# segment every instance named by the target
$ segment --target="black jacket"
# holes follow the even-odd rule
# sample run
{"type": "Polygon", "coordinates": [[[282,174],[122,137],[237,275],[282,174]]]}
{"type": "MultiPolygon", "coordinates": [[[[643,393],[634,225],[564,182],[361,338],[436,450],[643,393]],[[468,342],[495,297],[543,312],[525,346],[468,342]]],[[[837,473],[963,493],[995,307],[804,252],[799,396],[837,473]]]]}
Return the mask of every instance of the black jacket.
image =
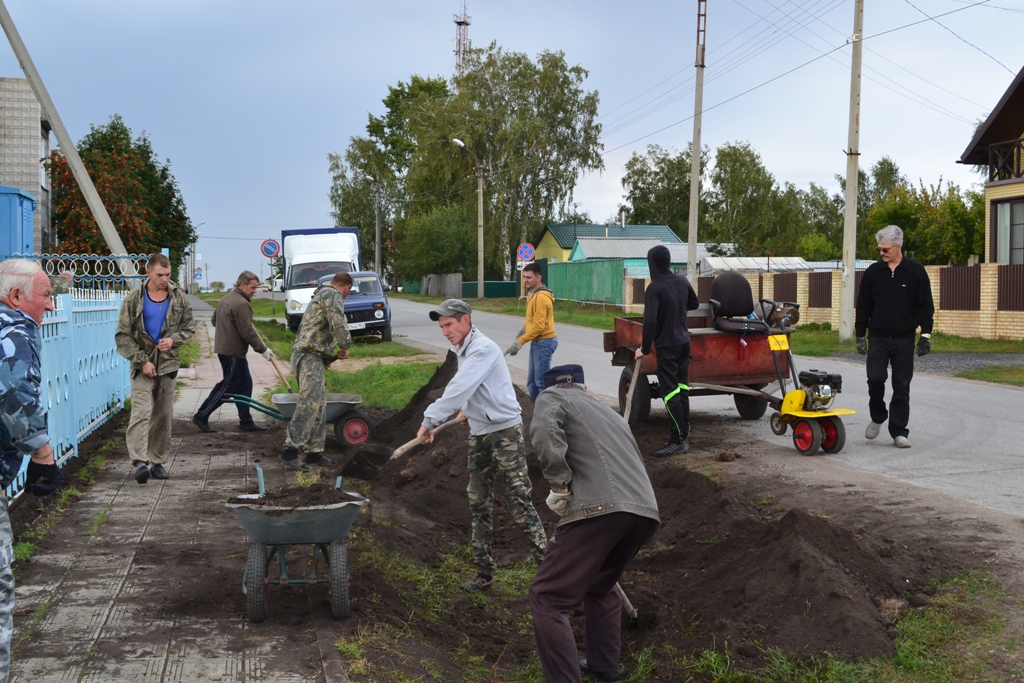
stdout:
{"type": "Polygon", "coordinates": [[[685,277],[673,273],[670,268],[671,259],[669,249],[663,245],[658,245],[649,250],[648,257],[651,279],[651,284],[646,288],[642,349],[644,355],[650,354],[652,345],[661,348],[681,346],[690,342],[690,335],[686,326],[687,311],[696,309],[699,305],[696,292],[685,277]]]}
{"type": "Polygon", "coordinates": [[[919,325],[922,333],[931,334],[933,327],[934,306],[929,276],[920,263],[904,257],[894,270],[882,261],[875,262],[866,271],[863,277],[857,301],[855,329],[857,338],[863,338],[868,330],[873,338],[898,338],[913,337],[919,325]]]}

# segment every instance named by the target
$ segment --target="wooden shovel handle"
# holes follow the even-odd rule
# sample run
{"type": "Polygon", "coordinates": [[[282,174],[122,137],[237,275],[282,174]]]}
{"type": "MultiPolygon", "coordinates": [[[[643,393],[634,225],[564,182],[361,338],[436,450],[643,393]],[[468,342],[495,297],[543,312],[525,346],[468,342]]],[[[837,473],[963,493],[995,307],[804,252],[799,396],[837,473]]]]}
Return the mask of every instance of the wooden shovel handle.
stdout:
{"type": "MultiPolygon", "coordinates": [[[[397,448],[388,460],[394,460],[403,455],[417,446],[425,443],[425,437],[417,437],[397,448]]],[[[440,425],[436,429],[432,430],[435,436],[453,425],[462,424],[467,421],[459,416],[440,425]]]]}
{"type": "Polygon", "coordinates": [[[635,390],[640,373],[643,357],[636,359],[634,370],[629,390],[626,398],[623,416],[627,423],[630,421],[635,390]]]}
{"type": "MultiPolygon", "coordinates": [[[[279,377],[287,388],[289,392],[293,391],[290,383],[276,362],[275,357],[272,352],[269,360],[279,377]]],[[[264,344],[265,346],[269,347],[254,326],[253,329],[264,344]]]]}

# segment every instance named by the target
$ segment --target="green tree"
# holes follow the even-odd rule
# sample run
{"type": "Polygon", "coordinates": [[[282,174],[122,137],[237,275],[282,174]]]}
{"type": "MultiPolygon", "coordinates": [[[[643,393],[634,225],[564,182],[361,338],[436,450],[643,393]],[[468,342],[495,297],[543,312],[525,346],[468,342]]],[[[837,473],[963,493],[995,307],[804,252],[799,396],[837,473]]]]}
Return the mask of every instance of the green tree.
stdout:
{"type": "Polygon", "coordinates": [[[215,281],[210,283],[211,288],[215,292],[223,292],[225,288],[225,283],[221,281],[215,281]]]}
{"type": "Polygon", "coordinates": [[[708,220],[702,224],[701,241],[735,244],[739,255],[759,255],[765,253],[765,246],[775,229],[773,214],[779,189],[773,176],[764,166],[759,155],[745,142],[724,144],[716,150],[714,164],[710,174],[708,220]]]}
{"type": "Polygon", "coordinates": [[[409,233],[400,255],[398,267],[405,276],[418,279],[429,274],[463,272],[466,280],[476,280],[476,228],[464,215],[460,206],[437,206],[430,212],[411,221],[409,233]]]}
{"type": "Polygon", "coordinates": [[[841,250],[836,247],[824,234],[815,232],[813,233],[808,233],[799,238],[797,242],[797,254],[808,261],[826,261],[836,259],[841,256],[841,250]]]}
{"type": "MultiPolygon", "coordinates": [[[[171,173],[169,160],[159,161],[145,132],[135,137],[119,115],[114,115],[105,126],[91,126],[90,132],[77,144],[78,152],[128,252],[150,254],[168,247],[175,277],[186,251],[195,239],[195,232],[176,181],[171,173]]],[[[54,223],[64,253],[109,254],[109,250],[62,153],[55,149],[48,160],[54,223]]]]}
{"type": "MultiPolygon", "coordinates": [[[[626,211],[627,221],[632,224],[650,224],[667,225],[685,241],[688,235],[690,195],[691,147],[675,155],[658,145],[649,145],[644,155],[634,152],[625,165],[625,174],[622,179],[625,203],[619,208],[626,211]]],[[[698,225],[703,225],[707,210],[706,190],[701,195],[698,211],[698,225]]],[[[702,179],[706,169],[709,153],[705,148],[701,154],[700,171],[702,179]]]]}

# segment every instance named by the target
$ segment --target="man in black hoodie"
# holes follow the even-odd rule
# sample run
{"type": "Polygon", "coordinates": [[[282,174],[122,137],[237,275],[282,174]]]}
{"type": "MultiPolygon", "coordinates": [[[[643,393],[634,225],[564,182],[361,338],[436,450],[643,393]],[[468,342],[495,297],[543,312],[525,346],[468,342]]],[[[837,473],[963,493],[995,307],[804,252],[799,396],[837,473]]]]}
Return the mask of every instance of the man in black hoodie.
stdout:
{"type": "Polygon", "coordinates": [[[656,352],[660,390],[672,423],[668,443],[654,454],[658,458],[687,452],[689,427],[688,374],[690,359],[690,336],[686,324],[687,312],[697,308],[699,304],[696,292],[685,277],[673,273],[670,268],[671,258],[669,249],[661,244],[650,249],[647,255],[652,283],[646,288],[642,346],[636,352],[636,358],[656,352]]]}

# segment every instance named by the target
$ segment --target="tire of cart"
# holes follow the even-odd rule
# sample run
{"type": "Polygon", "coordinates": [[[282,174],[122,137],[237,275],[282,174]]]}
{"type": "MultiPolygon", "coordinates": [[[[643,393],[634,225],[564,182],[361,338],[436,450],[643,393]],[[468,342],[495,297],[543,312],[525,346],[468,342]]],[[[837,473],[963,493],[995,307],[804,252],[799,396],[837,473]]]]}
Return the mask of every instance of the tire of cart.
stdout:
{"type": "Polygon", "coordinates": [[[651,387],[646,375],[641,374],[637,381],[636,388],[634,392],[632,408],[628,417],[624,415],[626,399],[633,379],[634,367],[625,365],[620,376],[618,391],[619,403],[619,411],[630,423],[645,420],[649,417],[651,406],[651,387]]]}

